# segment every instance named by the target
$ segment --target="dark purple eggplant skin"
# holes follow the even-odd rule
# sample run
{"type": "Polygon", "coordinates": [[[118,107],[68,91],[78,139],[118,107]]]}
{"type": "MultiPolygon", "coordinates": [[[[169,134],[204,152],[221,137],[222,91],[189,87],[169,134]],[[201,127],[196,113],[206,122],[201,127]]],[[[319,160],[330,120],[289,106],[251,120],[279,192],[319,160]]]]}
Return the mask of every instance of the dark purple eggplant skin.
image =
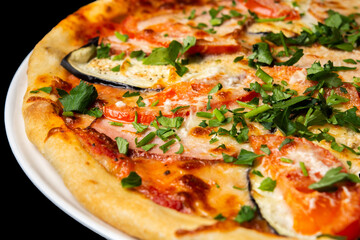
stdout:
{"type": "Polygon", "coordinates": [[[271,226],[267,220],[262,216],[261,211],[255,199],[252,195],[251,192],[252,188],[251,179],[250,181],[250,176],[252,168],[249,168],[247,172],[247,178],[248,186],[247,184],[248,190],[248,191],[250,198],[257,210],[257,212],[258,216],[265,220],[268,226],[272,231],[272,233],[277,235],[281,236],[275,229],[275,228],[271,226]]]}
{"type": "MultiPolygon", "coordinates": [[[[60,64],[63,67],[69,72],[78,78],[87,82],[95,84],[100,84],[108,86],[126,89],[137,91],[148,91],[153,89],[148,89],[137,87],[126,84],[121,83],[117,83],[100,78],[88,75],[75,69],[69,62],[68,60],[72,53],[78,49],[75,50],[67,54],[62,60],[60,64]]],[[[99,37],[95,37],[95,38],[89,40],[89,42],[85,45],[79,48],[84,48],[92,45],[97,46],[98,46],[99,37]]],[[[154,90],[158,91],[160,89],[154,89],[154,90]]]]}

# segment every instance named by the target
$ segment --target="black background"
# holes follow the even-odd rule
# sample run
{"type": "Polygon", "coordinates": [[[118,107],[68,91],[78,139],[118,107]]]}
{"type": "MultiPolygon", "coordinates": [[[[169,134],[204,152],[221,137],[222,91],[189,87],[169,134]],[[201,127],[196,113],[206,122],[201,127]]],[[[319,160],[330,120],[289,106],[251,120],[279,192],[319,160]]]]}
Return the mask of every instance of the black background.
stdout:
{"type": "MultiPolygon", "coordinates": [[[[23,239],[27,238],[40,239],[101,239],[103,238],[69,216],[57,207],[40,192],[27,177],[17,162],[9,146],[5,131],[4,120],[2,120],[1,135],[1,143],[5,146],[1,150],[1,162],[1,168],[0,173],[2,177],[1,186],[1,218],[6,225],[2,224],[2,235],[7,236],[11,239],[23,239]]],[[[75,0],[49,1],[18,1],[12,0],[3,3],[0,27],[2,41],[0,55],[1,62],[0,64],[1,88],[2,119],[4,119],[4,115],[5,98],[12,78],[22,61],[38,42],[59,22],[68,15],[72,13],[82,6],[92,1],[75,0]]]]}

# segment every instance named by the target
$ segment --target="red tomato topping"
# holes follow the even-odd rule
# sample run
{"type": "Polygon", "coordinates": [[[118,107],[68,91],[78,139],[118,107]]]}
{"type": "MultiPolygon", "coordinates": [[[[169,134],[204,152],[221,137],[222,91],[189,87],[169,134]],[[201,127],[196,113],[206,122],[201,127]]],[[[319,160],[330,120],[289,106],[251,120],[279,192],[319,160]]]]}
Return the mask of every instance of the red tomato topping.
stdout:
{"type": "Polygon", "coordinates": [[[251,11],[263,17],[273,18],[277,18],[281,17],[286,16],[285,20],[293,20],[301,18],[299,14],[296,10],[285,4],[274,0],[247,0],[245,4],[246,8],[247,8],[251,11]]]}
{"type": "MultiPolygon", "coordinates": [[[[346,236],[351,239],[358,235],[360,231],[359,225],[360,221],[360,187],[351,183],[342,185],[334,192],[320,192],[315,190],[309,189],[309,185],[318,181],[323,177],[325,171],[320,168],[330,169],[336,167],[343,166],[341,162],[327,150],[316,145],[308,140],[297,138],[291,138],[293,141],[285,145],[279,151],[279,147],[286,137],[271,135],[264,135],[262,136],[250,136],[250,143],[257,154],[264,154],[260,149],[262,145],[266,144],[270,150],[271,154],[262,158],[260,164],[266,170],[263,172],[270,172],[277,185],[283,193],[284,199],[290,208],[293,215],[294,222],[293,227],[296,232],[306,235],[313,235],[319,232],[328,234],[346,236]],[[305,177],[299,165],[300,160],[304,162],[309,175],[305,177]],[[292,156],[293,163],[283,163],[280,158],[289,158],[292,156]],[[290,155],[295,152],[299,155],[290,155]],[[307,155],[301,155],[302,152],[307,155]]],[[[345,167],[343,167],[343,172],[345,172],[345,167]]]]}

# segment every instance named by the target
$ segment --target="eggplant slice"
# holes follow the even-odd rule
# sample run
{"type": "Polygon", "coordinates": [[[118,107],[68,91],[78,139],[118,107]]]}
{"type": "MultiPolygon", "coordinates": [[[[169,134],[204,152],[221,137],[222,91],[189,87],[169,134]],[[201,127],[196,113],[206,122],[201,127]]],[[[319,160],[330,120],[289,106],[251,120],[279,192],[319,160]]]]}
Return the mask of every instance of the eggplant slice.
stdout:
{"type": "Polygon", "coordinates": [[[287,236],[292,236],[305,237],[290,230],[293,229],[293,219],[292,215],[291,210],[287,205],[279,188],[275,188],[273,192],[267,191],[263,191],[259,189],[260,184],[267,176],[261,177],[255,174],[248,170],[249,192],[250,196],[254,203],[257,207],[260,212],[261,216],[268,222],[269,226],[273,229],[276,234],[287,236]]]}
{"type": "Polygon", "coordinates": [[[150,77],[150,79],[143,74],[142,76],[130,75],[128,76],[117,71],[112,70],[113,67],[109,66],[109,64],[121,65],[124,61],[117,62],[108,58],[100,59],[96,58],[99,37],[97,37],[90,40],[89,43],[69,53],[62,59],[61,64],[70,73],[83,80],[91,83],[95,83],[139,91],[150,90],[159,90],[159,88],[154,88],[155,82],[150,77]],[[100,64],[93,66],[90,64],[95,62],[100,64]]]}

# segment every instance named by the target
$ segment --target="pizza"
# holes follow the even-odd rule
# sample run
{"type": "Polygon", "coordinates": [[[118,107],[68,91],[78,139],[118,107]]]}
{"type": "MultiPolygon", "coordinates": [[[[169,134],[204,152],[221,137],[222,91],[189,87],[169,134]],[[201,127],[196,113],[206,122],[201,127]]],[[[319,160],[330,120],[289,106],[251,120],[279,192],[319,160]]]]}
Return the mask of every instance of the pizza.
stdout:
{"type": "Polygon", "coordinates": [[[158,0],[100,0],[86,5],[60,22],[35,47],[29,61],[27,89],[22,106],[27,136],[43,155],[55,168],[74,197],[95,216],[131,236],[141,239],[358,239],[360,235],[360,32],[359,2],[348,0],[220,0],[216,1],[158,0]]]}

